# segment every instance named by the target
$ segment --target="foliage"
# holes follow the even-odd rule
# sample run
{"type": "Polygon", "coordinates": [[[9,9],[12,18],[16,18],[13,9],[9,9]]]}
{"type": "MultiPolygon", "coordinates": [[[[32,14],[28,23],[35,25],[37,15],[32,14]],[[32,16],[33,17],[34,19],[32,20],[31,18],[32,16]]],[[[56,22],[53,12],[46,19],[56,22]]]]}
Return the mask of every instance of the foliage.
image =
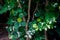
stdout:
{"type": "Polygon", "coordinates": [[[20,40],[25,40],[26,39],[26,37],[29,37],[31,40],[44,40],[44,33],[42,32],[45,30],[47,31],[48,29],[53,29],[54,28],[54,25],[56,23],[56,20],[59,15],[59,12],[60,12],[60,7],[58,1],[55,2],[53,1],[52,3],[49,2],[48,5],[46,6],[46,3],[44,5],[43,2],[46,2],[44,0],[34,0],[31,2],[31,9],[30,9],[31,11],[30,11],[31,12],[30,18],[31,17],[28,23],[28,30],[26,31],[27,19],[28,19],[29,15],[28,15],[28,3],[29,1],[28,0],[20,0],[20,1],[19,0],[4,0],[5,4],[2,6],[2,4],[0,4],[0,14],[6,13],[5,12],[9,11],[10,13],[9,17],[7,22],[7,24],[9,24],[8,28],[7,29],[9,33],[9,38],[13,40],[16,40],[18,37],[20,40]],[[38,5],[38,7],[36,9],[35,13],[33,10],[35,10],[35,6],[38,5]],[[35,38],[34,39],[32,38],[34,34],[35,35],[35,38]],[[25,22],[23,18],[25,18],[26,21],[25,22]],[[59,11],[55,10],[58,9],[59,11]],[[22,6],[21,8],[20,6],[22,6]],[[22,4],[20,5],[20,4],[22,4]],[[33,5],[35,5],[33,6],[33,5]],[[43,6],[45,6],[43,7],[43,6]],[[58,11],[56,12],[56,11],[58,11]],[[34,19],[32,20],[32,19],[34,19]],[[39,32],[41,32],[39,33],[39,32]],[[19,1],[19,2],[18,1],[19,1]],[[40,4],[41,4],[41,5],[40,4]],[[33,7],[34,7],[34,8],[33,7]],[[34,18],[33,17],[34,17],[34,18]],[[43,33],[43,34],[42,34],[43,33]]]}

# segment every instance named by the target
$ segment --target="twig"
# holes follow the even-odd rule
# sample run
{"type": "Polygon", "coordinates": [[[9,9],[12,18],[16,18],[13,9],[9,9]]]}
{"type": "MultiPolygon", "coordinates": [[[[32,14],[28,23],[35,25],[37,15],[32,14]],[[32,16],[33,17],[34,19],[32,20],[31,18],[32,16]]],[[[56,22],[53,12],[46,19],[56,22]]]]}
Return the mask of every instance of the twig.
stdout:
{"type": "Polygon", "coordinates": [[[47,38],[47,34],[46,30],[44,31],[45,35],[45,40],[49,40],[47,38]]]}
{"type": "Polygon", "coordinates": [[[31,0],[29,0],[28,7],[28,17],[27,22],[29,22],[30,18],[30,10],[31,0]]]}
{"type": "MultiPolygon", "coordinates": [[[[28,17],[26,25],[26,33],[28,30],[28,25],[30,18],[30,12],[31,0],[29,0],[28,5],[28,17]]],[[[26,40],[29,40],[29,37],[27,37],[26,40]]]]}
{"type": "Polygon", "coordinates": [[[28,29],[28,23],[30,19],[30,10],[31,0],[29,0],[28,5],[28,17],[26,25],[26,32],[28,29]]]}
{"type": "MultiPolygon", "coordinates": [[[[48,40],[47,35],[46,29],[44,32],[45,34],[45,40],[48,40]]],[[[49,4],[48,3],[48,0],[46,0],[46,2],[45,7],[49,4]]],[[[45,8],[46,12],[49,11],[45,8]]]]}
{"type": "Polygon", "coordinates": [[[34,15],[38,7],[38,1],[35,9],[35,11],[34,9],[32,20],[34,20],[34,15]]]}
{"type": "Polygon", "coordinates": [[[45,6],[49,5],[48,4],[48,0],[46,0],[46,2],[45,6]]]}
{"type": "MultiPolygon", "coordinates": [[[[45,7],[49,6],[48,5],[48,0],[46,0],[45,7]]],[[[47,11],[49,10],[45,8],[46,12],[47,11]]]]}
{"type": "MultiPolygon", "coordinates": [[[[21,4],[20,4],[19,0],[17,0],[18,4],[19,4],[18,7],[21,8],[22,8],[21,4]]],[[[26,17],[23,17],[23,21],[26,21],[25,18],[26,17]]]]}

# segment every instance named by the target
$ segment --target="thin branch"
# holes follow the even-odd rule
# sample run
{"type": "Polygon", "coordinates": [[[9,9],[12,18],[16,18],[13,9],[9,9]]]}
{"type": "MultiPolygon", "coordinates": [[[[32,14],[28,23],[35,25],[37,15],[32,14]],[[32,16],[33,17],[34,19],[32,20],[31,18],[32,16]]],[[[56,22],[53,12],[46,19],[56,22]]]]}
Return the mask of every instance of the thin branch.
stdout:
{"type": "MultiPolygon", "coordinates": [[[[48,40],[47,35],[46,29],[44,32],[45,34],[45,40],[48,40]]],[[[45,7],[47,6],[48,6],[48,0],[46,0],[46,2],[45,7]]],[[[45,9],[47,13],[48,10],[45,8],[45,9]]]]}
{"type": "MultiPolygon", "coordinates": [[[[45,7],[49,6],[48,5],[48,0],[46,0],[45,7]]],[[[49,10],[45,8],[46,12],[47,11],[49,10]]]]}
{"type": "Polygon", "coordinates": [[[30,10],[31,0],[29,0],[28,5],[28,17],[26,25],[26,32],[28,29],[28,23],[30,19],[30,10]]]}
{"type": "MultiPolygon", "coordinates": [[[[21,8],[22,8],[21,3],[20,4],[19,0],[17,0],[18,4],[19,4],[18,7],[21,8]]],[[[26,21],[25,18],[26,17],[23,17],[23,21],[26,21]]]]}
{"type": "Polygon", "coordinates": [[[46,0],[46,2],[45,6],[49,5],[48,4],[48,0],[46,0]]]}
{"type": "Polygon", "coordinates": [[[38,7],[38,1],[35,9],[35,11],[34,9],[32,20],[34,20],[34,15],[38,7]]]}
{"type": "Polygon", "coordinates": [[[44,32],[45,34],[45,40],[48,40],[47,35],[46,29],[44,32]]]}
{"type": "Polygon", "coordinates": [[[29,0],[28,7],[28,18],[27,22],[29,22],[30,18],[30,10],[31,0],[29,0]]]}
{"type": "MultiPolygon", "coordinates": [[[[26,34],[28,30],[28,25],[30,18],[30,12],[31,0],[29,0],[28,5],[28,17],[26,25],[26,34]]],[[[26,40],[29,40],[29,37],[27,37],[26,40]]]]}
{"type": "Polygon", "coordinates": [[[20,4],[19,0],[17,0],[18,4],[18,7],[22,8],[21,4],[20,4]]]}

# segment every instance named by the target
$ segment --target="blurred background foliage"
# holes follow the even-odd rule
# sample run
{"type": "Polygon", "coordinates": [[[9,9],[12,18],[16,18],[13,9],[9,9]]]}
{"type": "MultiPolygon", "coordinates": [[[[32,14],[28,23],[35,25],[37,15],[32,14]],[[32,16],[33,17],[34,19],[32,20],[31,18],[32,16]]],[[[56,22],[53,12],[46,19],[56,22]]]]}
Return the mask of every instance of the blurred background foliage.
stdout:
{"type": "Polygon", "coordinates": [[[27,22],[28,16],[28,1],[30,0],[1,0],[0,2],[0,23],[3,23],[8,24],[8,26],[6,28],[8,32],[9,36],[8,35],[9,39],[15,40],[19,39],[20,40],[26,40],[26,37],[29,37],[30,39],[31,40],[45,40],[45,37],[44,30],[47,31],[47,36],[48,38],[46,39],[51,40],[56,40],[54,39],[58,40],[60,37],[60,31],[59,33],[60,27],[59,28],[60,24],[60,4],[59,0],[31,0],[31,5],[30,9],[31,7],[30,12],[30,19],[28,23],[28,30],[26,33],[26,22],[27,24],[26,20],[27,22]],[[23,17],[25,17],[25,19],[26,21],[24,21],[23,17]],[[6,20],[6,22],[4,21],[3,20],[6,20]],[[1,22],[1,19],[2,21],[4,22],[1,22]],[[4,15],[6,16],[1,16],[4,15]],[[36,8],[36,12],[35,10],[36,8]]]}

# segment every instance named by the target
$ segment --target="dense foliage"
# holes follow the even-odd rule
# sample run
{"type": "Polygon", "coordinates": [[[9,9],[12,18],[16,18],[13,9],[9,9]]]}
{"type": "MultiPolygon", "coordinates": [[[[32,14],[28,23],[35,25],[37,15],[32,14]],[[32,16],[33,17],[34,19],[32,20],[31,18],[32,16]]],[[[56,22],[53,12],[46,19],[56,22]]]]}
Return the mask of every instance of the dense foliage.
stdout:
{"type": "Polygon", "coordinates": [[[9,39],[16,40],[18,39],[23,40],[28,40],[28,38],[32,40],[46,40],[45,37],[46,33],[44,36],[44,32],[50,29],[54,29],[52,28],[57,27],[55,25],[57,17],[60,15],[59,13],[60,11],[60,5],[59,7],[60,3],[59,5],[59,0],[54,0],[56,1],[52,0],[4,0],[4,4],[0,4],[0,14],[7,13],[5,12],[9,11],[9,17],[7,22],[5,23],[9,25],[6,27],[6,28],[9,34],[9,39]]]}

